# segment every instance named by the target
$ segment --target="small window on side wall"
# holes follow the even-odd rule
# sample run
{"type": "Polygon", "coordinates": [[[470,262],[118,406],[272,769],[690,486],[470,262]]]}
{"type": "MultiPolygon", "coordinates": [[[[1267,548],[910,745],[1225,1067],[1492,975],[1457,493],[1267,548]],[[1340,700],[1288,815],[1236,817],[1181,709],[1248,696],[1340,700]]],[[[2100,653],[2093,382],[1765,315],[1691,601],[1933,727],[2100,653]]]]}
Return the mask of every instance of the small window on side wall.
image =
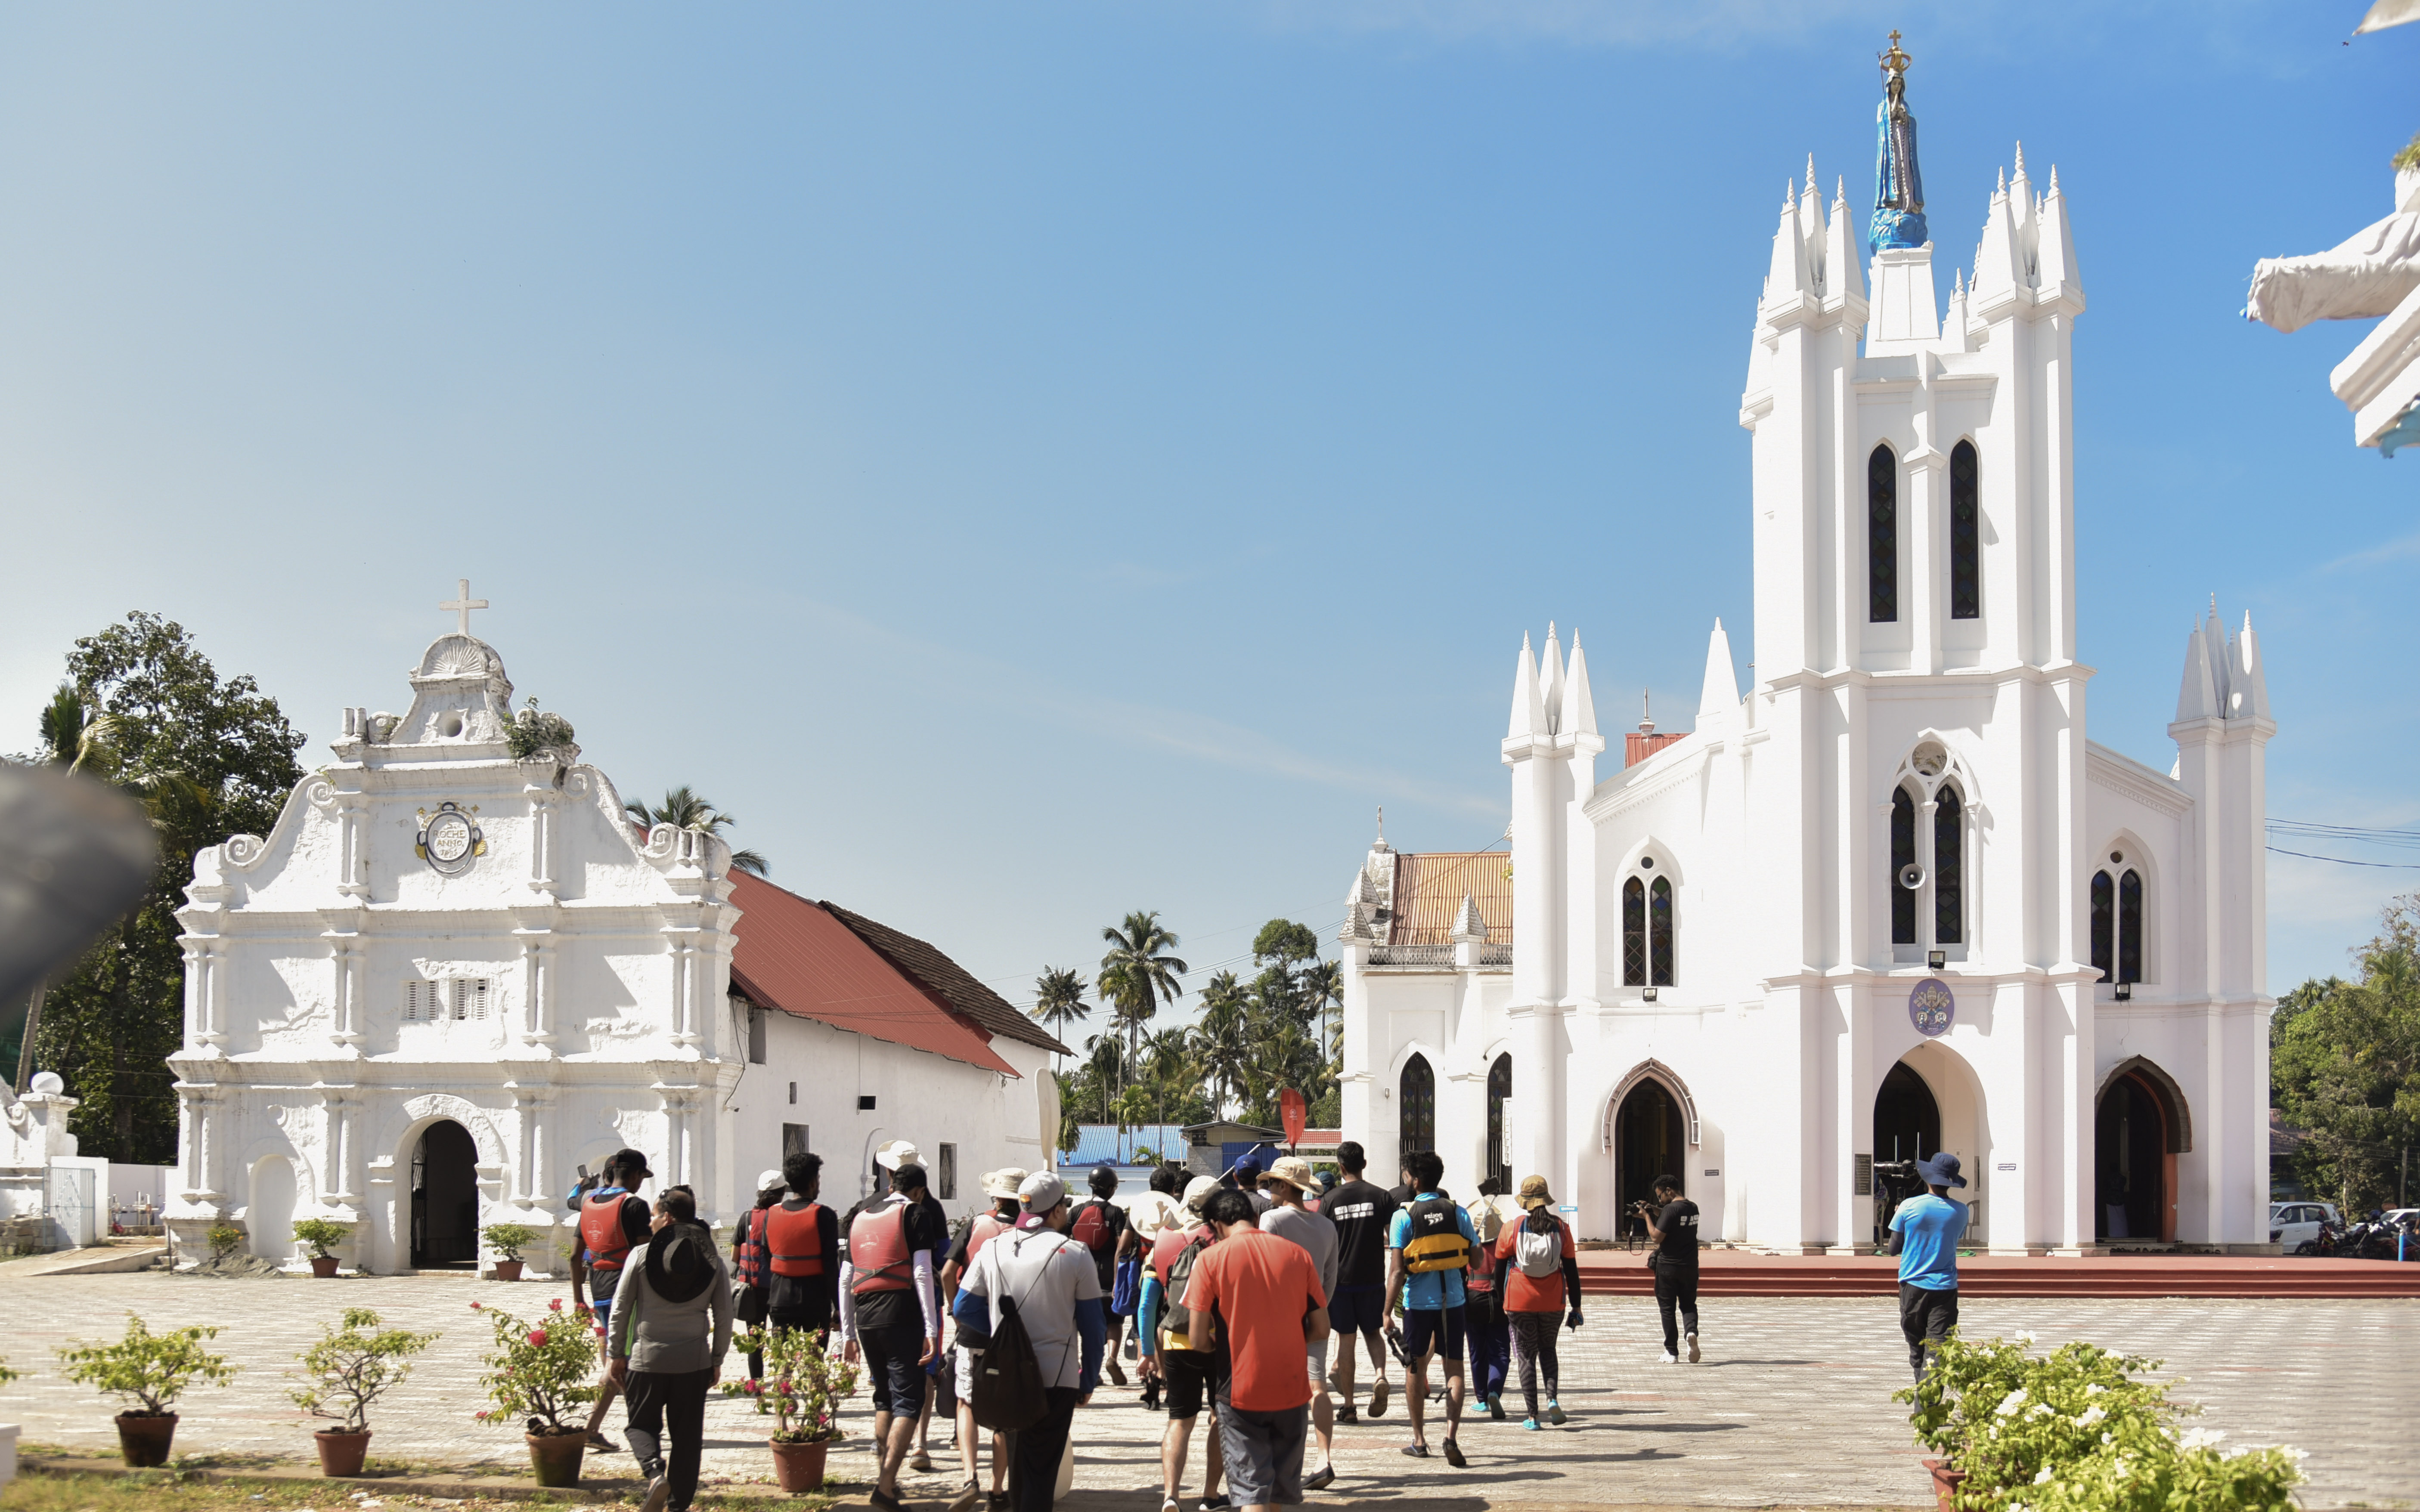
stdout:
{"type": "Polygon", "coordinates": [[[1949,554],[1950,576],[1950,614],[1953,619],[1978,619],[1980,615],[1979,533],[1979,472],[1977,450],[1971,441],[1961,440],[1952,451],[1950,464],[1949,554]]]}
{"type": "Polygon", "coordinates": [[[935,1174],[936,1194],[940,1200],[953,1200],[955,1196],[957,1163],[957,1149],[954,1143],[940,1143],[938,1147],[938,1160],[935,1174]]]}
{"type": "Polygon", "coordinates": [[[1896,457],[1887,445],[1878,445],[1869,456],[1869,615],[1870,623],[1895,623],[1898,619],[1899,579],[1897,488],[1898,473],[1896,457]]]}

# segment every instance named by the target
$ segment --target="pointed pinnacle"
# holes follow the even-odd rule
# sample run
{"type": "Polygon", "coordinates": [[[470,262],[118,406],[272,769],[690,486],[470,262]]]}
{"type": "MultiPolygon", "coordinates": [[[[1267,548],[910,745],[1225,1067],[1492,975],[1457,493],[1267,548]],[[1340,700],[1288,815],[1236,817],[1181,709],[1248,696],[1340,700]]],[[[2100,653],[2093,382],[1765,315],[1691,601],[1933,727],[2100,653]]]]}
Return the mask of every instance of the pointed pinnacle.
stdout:
{"type": "Polygon", "coordinates": [[[1835,205],[1841,205],[1845,203],[1845,184],[1844,177],[1836,177],[1836,187],[1835,205]]]}
{"type": "Polygon", "coordinates": [[[1807,171],[1806,183],[1807,192],[1811,193],[1818,193],[1814,156],[1810,150],[1807,159],[1807,171]]]}
{"type": "Polygon", "coordinates": [[[1998,171],[1995,197],[2005,197],[2007,190],[2008,176],[2005,166],[1998,171]]]}
{"type": "Polygon", "coordinates": [[[2058,197],[2060,193],[2057,164],[2054,163],[2050,173],[2048,197],[2058,197]]]}
{"type": "Polygon", "coordinates": [[[2023,177],[2025,172],[2024,160],[2021,140],[2015,144],[2015,165],[2014,170],[2016,177],[2023,177]]]}

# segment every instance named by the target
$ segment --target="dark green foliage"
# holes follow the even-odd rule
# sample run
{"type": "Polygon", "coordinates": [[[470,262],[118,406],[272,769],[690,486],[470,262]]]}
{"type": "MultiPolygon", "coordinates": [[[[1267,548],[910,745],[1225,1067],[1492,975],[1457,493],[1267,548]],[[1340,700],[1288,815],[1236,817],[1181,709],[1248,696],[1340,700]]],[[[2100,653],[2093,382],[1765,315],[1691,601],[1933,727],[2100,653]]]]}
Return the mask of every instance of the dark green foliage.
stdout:
{"type": "Polygon", "coordinates": [[[2356,953],[2361,980],[2308,980],[2281,999],[2272,1022],[2272,1102],[2287,1123],[2308,1135],[2293,1155],[2296,1174],[2313,1195],[2331,1197],[2350,1213],[2376,1204],[2399,1205],[2406,1197],[2404,1165],[2420,1140],[2420,893],[2398,898],[2382,912],[2381,933],[2356,953]]]}
{"type": "Polygon", "coordinates": [[[71,1126],[87,1151],[123,1162],[163,1163],[174,1159],[178,1113],[165,1059],[182,1038],[182,954],[174,910],[182,903],[195,852],[239,833],[267,836],[302,771],[293,758],[304,740],[248,674],[223,680],[179,625],[139,610],[100,633],[76,641],[67,662],[68,683],[41,713],[42,760],[69,765],[130,791],[144,803],[161,838],[163,862],[145,901],[105,936],[43,998],[34,1063],[60,1073],[81,1103],[71,1126]]]}

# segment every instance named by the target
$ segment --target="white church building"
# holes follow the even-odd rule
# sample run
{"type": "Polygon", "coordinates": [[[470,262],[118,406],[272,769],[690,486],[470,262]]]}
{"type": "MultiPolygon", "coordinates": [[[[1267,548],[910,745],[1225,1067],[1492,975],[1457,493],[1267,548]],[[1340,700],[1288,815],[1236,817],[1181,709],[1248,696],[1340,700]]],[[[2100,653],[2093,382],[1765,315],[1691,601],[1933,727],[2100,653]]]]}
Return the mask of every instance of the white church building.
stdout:
{"type": "MultiPolygon", "coordinates": [[[[295,1218],[326,1216],[353,1226],[346,1260],[380,1273],[481,1263],[487,1225],[562,1226],[576,1171],[628,1145],[648,1154],[657,1183],[693,1185],[704,1215],[726,1223],[750,1201],[754,1176],[799,1147],[824,1155],[826,1198],[846,1203],[868,1187],[876,1141],[914,1141],[953,1216],[985,1201],[975,1177],[995,1165],[1045,1166],[1059,1125],[1051,1035],[923,942],[733,869],[725,842],[697,830],[633,825],[613,783],[566,741],[514,754],[512,687],[497,652],[471,634],[466,583],[457,630],[431,642],[410,675],[411,703],[401,717],[348,708],[333,763],[302,779],[268,837],[237,836],[198,855],[185,909],[186,1040],[170,1062],[181,1102],[178,1184],[166,1218],[189,1261],[214,1225],[243,1228],[256,1254],[291,1260],[295,1218]]],[[[531,1252],[534,1271],[553,1270],[557,1245],[531,1252]]]]}
{"type": "Polygon", "coordinates": [[[1408,854],[1373,844],[1347,894],[1343,1123],[1390,1181],[1400,1153],[1435,1148],[1456,1192],[1489,1175],[1545,1174],[1587,1237],[1608,1237],[1656,1174],[1682,1177],[1711,1238],[1796,1254],[1870,1246],[1881,1211],[1873,1164],[1950,1149],[1969,1175],[1978,1242],[1995,1253],[2072,1253],[2131,1240],[2254,1246],[2267,1242],[2264,748],[2273,732],[2257,637],[2195,613],[2167,755],[2146,764],[2088,739],[2088,679],[2076,639],[2071,334],[2086,301],[2056,172],[2038,190],[2022,158],[1990,194],[1979,248],[1941,305],[1900,54],[1893,42],[1868,264],[1844,194],[1824,207],[1811,173],[1783,205],[1751,336],[1739,421],[1752,437],[1753,680],[1743,696],[1728,636],[1714,624],[1694,730],[1676,736],[1642,724],[1610,771],[1578,635],[1523,643],[1500,760],[1511,770],[1511,853],[1408,854]]]}

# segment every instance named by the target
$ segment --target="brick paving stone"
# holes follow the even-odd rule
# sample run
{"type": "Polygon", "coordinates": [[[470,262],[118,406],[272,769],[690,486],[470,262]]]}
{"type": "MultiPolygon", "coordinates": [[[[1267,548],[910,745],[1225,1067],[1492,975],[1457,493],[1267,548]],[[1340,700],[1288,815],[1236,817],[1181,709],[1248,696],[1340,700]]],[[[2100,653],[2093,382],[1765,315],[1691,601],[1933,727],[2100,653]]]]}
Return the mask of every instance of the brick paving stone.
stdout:
{"type": "MultiPolygon", "coordinates": [[[[1894,1299],[1715,1299],[1704,1304],[1704,1365],[1658,1365],[1659,1327],[1650,1300],[1595,1298],[1583,1332],[1562,1335],[1562,1397],[1571,1424],[1536,1433],[1480,1419],[1464,1427],[1468,1471],[1399,1456],[1408,1438],[1400,1390],[1384,1418],[1339,1430],[1337,1493],[1352,1497],[1480,1495],[1494,1503],[1924,1505],[1930,1489],[1901,1409],[1887,1399],[1908,1376],[1894,1299]]],[[[477,1369],[490,1334],[473,1299],[535,1314],[561,1288],[447,1277],[217,1281],[148,1273],[26,1278],[7,1286],[14,1323],[0,1349],[33,1375],[0,1393],[0,1419],[23,1422],[26,1440],[95,1448],[114,1443],[107,1405],[56,1373],[54,1344],[115,1335],[131,1309],[158,1328],[200,1321],[225,1325],[217,1345],[245,1368],[231,1388],[197,1388],[181,1403],[180,1452],[310,1457],[307,1426],[287,1400],[291,1359],[344,1305],[369,1304],[393,1324],[445,1331],[409,1383],[373,1412],[376,1457],[452,1465],[523,1463],[519,1434],[475,1423],[477,1369]]],[[[2308,1452],[2306,1506],[2420,1504],[2420,1448],[2406,1427],[2411,1360],[2420,1346],[2420,1301],[1976,1300],[1964,1308],[1967,1332],[2080,1339],[2167,1360],[2166,1375],[2232,1445],[2291,1444],[2308,1452]]],[[[1157,1416],[1140,1408],[1134,1388],[1105,1387],[1078,1419],[1078,1487],[1136,1493],[1137,1506],[1156,1507],[1157,1416]]],[[[706,1478],[769,1479],[761,1423],[741,1401],[715,1397],[707,1416],[706,1478]]],[[[905,1477],[909,1500],[943,1501],[958,1479],[945,1422],[932,1435],[939,1473],[905,1477]]],[[[832,1453],[831,1473],[860,1479],[871,1474],[862,1407],[845,1413],[858,1436],[832,1453]]],[[[1199,1440],[1188,1487],[1200,1488],[1199,1440]]]]}

